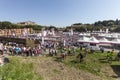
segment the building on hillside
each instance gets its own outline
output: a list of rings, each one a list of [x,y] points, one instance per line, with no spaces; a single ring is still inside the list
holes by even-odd
[[[18,22],[17,25],[23,25],[21,26],[28,25],[36,25],[35,22],[30,21],[26,21],[24,22]]]

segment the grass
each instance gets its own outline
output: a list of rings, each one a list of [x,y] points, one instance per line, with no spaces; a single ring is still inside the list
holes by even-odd
[[[67,77],[71,77],[72,73],[68,72],[70,71],[76,73],[77,77],[81,76],[77,73],[76,69],[77,70],[81,70],[85,72],[86,73],[91,73],[95,75],[99,76],[103,78],[105,77],[106,80],[111,80],[111,78],[106,78],[111,76],[104,77],[109,74],[105,72],[102,71],[107,69],[105,68],[108,67],[110,68],[107,68],[113,70],[116,74],[120,75],[120,62],[118,61],[114,61],[113,59],[112,63],[109,63],[106,59],[106,52],[104,53],[102,53],[98,51],[93,53],[94,54],[88,53],[87,55],[83,62],[79,62],[76,58],[77,54],[79,53],[79,49],[77,49],[77,51],[76,56],[67,56],[66,59],[62,60],[58,61],[60,62],[53,61],[57,58],[55,56],[53,57],[44,56],[38,57],[21,57],[15,56],[9,57],[10,61],[10,63],[3,65],[5,66],[0,67],[0,78],[2,78],[4,80],[45,80],[61,79],[61,75],[63,75],[66,80],[66,75]],[[61,54],[59,50],[59,55],[58,53],[57,57],[60,57]],[[109,70],[108,72],[112,74]],[[64,70],[62,69],[63,67],[64,69]],[[66,71],[66,72],[64,71],[65,69]],[[80,79],[75,79],[78,80]],[[75,71],[74,69],[75,67]],[[69,79],[71,78],[67,78]],[[63,65],[64,64],[66,65]],[[65,73],[67,74],[64,74]],[[58,77],[55,77],[56,76]]]
[[[56,69],[53,69],[53,72],[56,74],[60,74],[60,71]]]
[[[100,75],[104,75],[101,70],[103,68],[107,66],[108,67],[110,67],[112,65],[119,65],[120,67],[120,65],[119,61],[115,61],[114,59],[116,55],[114,55],[113,60],[114,61],[110,61],[113,63],[110,64],[106,59],[106,52],[104,53],[102,53],[98,51],[97,51],[93,53],[88,53],[84,60],[84,62],[79,62],[76,58],[76,56],[68,56],[65,60],[61,61],[68,66],[70,67],[74,67],[78,69],[83,70],[87,72],[89,72],[95,75],[102,76]],[[80,53],[79,52],[78,48],[77,50],[77,53],[76,54]]]
[[[5,66],[0,67],[0,78],[2,78],[2,80],[42,80],[42,79],[39,75],[34,72],[34,64],[29,62],[21,62],[21,58],[15,57],[10,57],[10,63],[3,65]]]
[[[89,54],[87,56],[84,62],[81,63],[81,62],[80,62],[75,59],[75,57],[72,59],[72,58],[68,58],[65,61],[63,61],[67,65],[71,67],[75,67],[75,68],[81,69],[81,70],[88,71],[88,72],[91,72],[91,73],[96,74],[98,75],[100,72],[101,65],[98,60],[98,62],[96,58],[92,58],[97,55],[94,55],[93,54],[91,55]],[[92,55],[93,55],[93,56]]]

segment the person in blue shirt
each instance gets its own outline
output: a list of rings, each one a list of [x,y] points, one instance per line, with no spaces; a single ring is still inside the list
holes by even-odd
[[[16,55],[18,55],[18,54],[20,50],[20,49],[17,45],[14,49]]]

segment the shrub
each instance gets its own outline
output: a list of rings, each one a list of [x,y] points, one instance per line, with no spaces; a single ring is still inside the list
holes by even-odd
[[[10,63],[3,65],[5,66],[0,67],[0,78],[2,78],[4,80],[41,80],[42,78],[34,72],[34,64],[32,63],[22,62],[21,63],[19,59],[15,58],[11,58],[10,61]]]

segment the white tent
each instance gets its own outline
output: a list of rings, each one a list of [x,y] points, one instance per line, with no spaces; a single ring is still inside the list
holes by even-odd
[[[99,44],[98,46],[99,41],[94,37],[89,37],[91,38],[85,37],[81,37],[78,41],[78,42],[82,42],[84,46],[85,44],[88,48],[92,48],[91,47],[96,50],[100,49],[99,48]]]
[[[93,50],[99,50],[99,42],[93,35],[91,38],[90,36],[88,43],[90,44],[88,46],[89,48],[93,48]]]
[[[111,44],[111,41],[110,41],[105,38],[102,38],[99,40],[100,44]]]
[[[120,44],[120,39],[114,39],[110,42],[113,44]]]
[[[77,41],[80,42],[88,42],[89,40],[89,38],[84,36],[82,37]]]
[[[99,43],[99,42],[95,37],[91,37],[88,42],[91,43]]]
[[[89,38],[84,36],[82,37],[78,40],[78,42],[82,42],[91,43],[99,43],[99,42],[95,37],[91,37]]]

